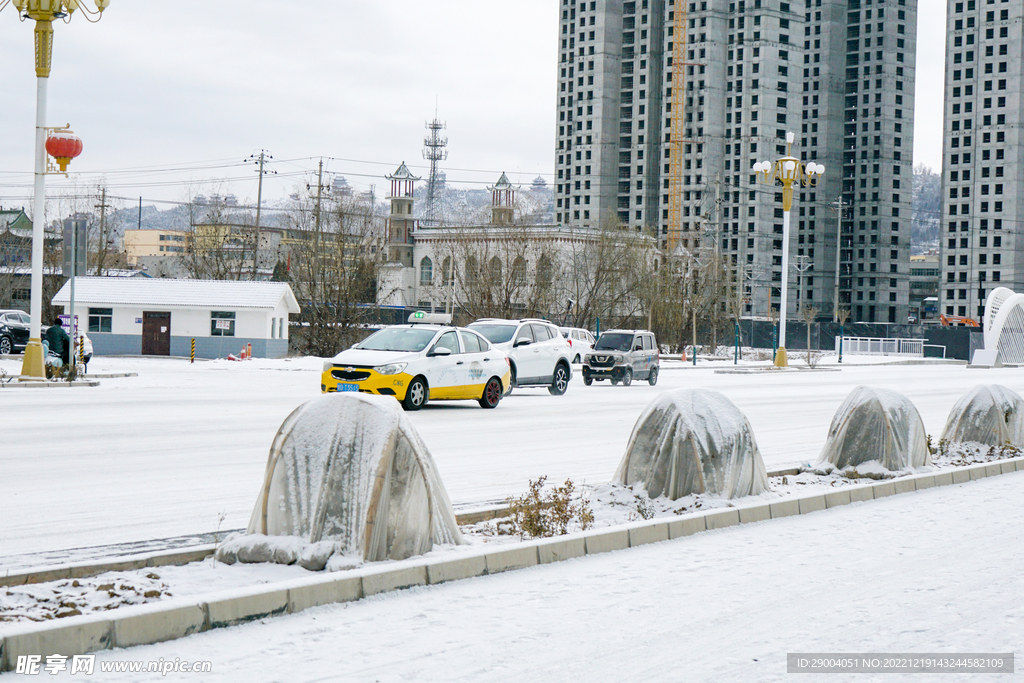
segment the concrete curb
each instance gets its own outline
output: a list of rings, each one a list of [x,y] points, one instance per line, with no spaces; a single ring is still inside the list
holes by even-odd
[[[288,613],[296,613],[315,606],[353,601],[385,592],[476,577],[679,538],[703,531],[809,513],[843,505],[1024,470],[1024,457],[970,466],[951,471],[911,476],[770,503],[741,507],[720,508],[679,518],[661,518],[550,539],[543,539],[452,558],[420,558],[368,567],[344,575],[330,574],[218,593],[201,602],[182,600],[119,609],[114,612],[85,615],[42,624],[25,624],[0,638],[0,671],[14,670],[19,655],[68,655],[168,641],[207,630]],[[152,553],[141,565],[138,557],[122,565],[149,566],[165,553]],[[55,578],[70,578],[72,567],[54,570]],[[191,551],[196,559],[208,555],[212,548]]]
[[[19,388],[60,388],[83,387],[93,387],[100,386],[100,382],[91,380],[77,380],[72,382],[60,381],[36,381],[30,380],[20,381],[16,379],[14,381],[8,382],[0,383],[0,388],[4,389]]]

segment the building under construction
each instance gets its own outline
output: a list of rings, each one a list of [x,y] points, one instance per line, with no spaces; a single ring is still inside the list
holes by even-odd
[[[908,307],[917,0],[629,0],[560,0],[555,217],[561,224],[596,226],[610,221],[658,235],[663,246],[677,253],[707,251],[723,256],[736,281],[747,287],[746,313],[760,316],[779,306],[782,253],[782,190],[754,183],[753,162],[785,156],[785,132],[795,132],[794,156],[826,165],[820,184],[796,193],[790,253],[805,271],[790,273],[790,311],[798,298],[831,316],[835,300],[850,309],[852,320],[905,323]]]

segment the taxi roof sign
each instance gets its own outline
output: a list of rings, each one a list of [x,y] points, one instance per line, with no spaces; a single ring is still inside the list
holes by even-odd
[[[409,315],[408,323],[413,324],[427,324],[450,325],[453,317],[449,314],[429,313],[422,311],[417,311]]]

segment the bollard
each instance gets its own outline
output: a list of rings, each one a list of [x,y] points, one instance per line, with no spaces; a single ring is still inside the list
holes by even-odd
[[[246,357],[249,359],[253,358],[252,357],[252,347],[251,342],[247,344],[246,353]]]
[[[190,363],[194,363],[195,357],[195,338],[191,338],[191,348]]]
[[[85,364],[84,357],[84,335],[80,335],[79,342],[79,363],[83,365]]]

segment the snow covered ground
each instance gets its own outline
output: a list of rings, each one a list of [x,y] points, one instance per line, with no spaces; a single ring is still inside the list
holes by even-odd
[[[1024,644],[1024,523],[1020,473],[752,525],[507,574],[391,594],[132,650],[99,653],[99,660],[210,660],[214,670],[202,680],[490,681],[583,679],[588,681],[775,680],[785,677],[786,652],[1010,652]],[[138,372],[138,377],[102,379],[99,388],[0,389],[0,570],[61,559],[68,549],[204,533],[245,526],[260,485],[271,438],[290,410],[318,394],[319,359],[196,363],[172,359],[96,358],[91,372]],[[637,417],[657,393],[674,387],[706,387],[723,393],[746,412],[769,470],[816,459],[835,411],[853,387],[863,384],[901,391],[913,401],[936,440],[956,399],[978,383],[1000,383],[1024,394],[1024,377],[1018,369],[970,370],[954,365],[886,365],[847,356],[841,371],[718,374],[733,367],[722,361],[697,366],[666,362],[658,386],[584,386],[577,375],[565,397],[552,397],[544,390],[518,390],[490,412],[471,402],[439,403],[409,416],[429,447],[454,504],[463,508],[524,493],[530,478],[603,485],[615,470]],[[140,584],[124,601],[170,586],[175,598],[247,583],[273,581],[303,573],[298,567],[225,567],[207,563],[156,570],[155,585]],[[59,600],[74,599],[75,592],[107,590],[112,577],[96,577],[80,586],[64,585]],[[858,675],[827,680],[899,680],[899,675]],[[148,680],[147,676],[101,675],[96,680]],[[0,359],[0,369],[16,374],[19,363]],[[802,474],[774,495],[800,487]]]
[[[98,357],[90,365],[91,373],[138,372],[138,377],[100,379],[100,387],[64,389],[0,389],[0,413],[3,424],[0,453],[0,569],[35,564],[28,554],[240,528],[246,524],[260,486],[272,437],[285,417],[302,402],[318,395],[321,359],[188,362],[176,359]],[[553,397],[544,389],[517,390],[493,411],[482,410],[473,402],[437,403],[409,416],[430,449],[453,503],[462,508],[523,493],[529,480],[546,474],[552,483],[571,478],[578,484],[598,485],[610,480],[638,415],[657,393],[675,387],[705,387],[721,391],[747,413],[768,469],[817,459],[833,414],[852,388],[863,383],[906,393],[921,413],[928,432],[937,437],[954,402],[974,384],[998,382],[1024,394],[1024,377],[1017,369],[969,370],[957,365],[852,365],[862,359],[846,356],[842,371],[726,374],[713,371],[734,367],[721,361],[696,366],[666,362],[658,385],[611,386],[602,382],[586,388],[577,372],[566,396]],[[0,366],[10,374],[19,371],[19,361],[5,360]]]
[[[172,674],[160,680],[401,682],[610,681],[784,681],[788,652],[976,653],[1021,652],[1024,638],[1024,506],[1020,505],[1024,474],[1017,473],[776,520],[729,528],[642,547],[454,583],[379,595],[354,603],[317,608],[298,614],[201,634],[168,643],[98,653],[94,681],[150,681],[153,674],[100,674],[102,664],[129,661],[211,661],[212,674]],[[853,682],[916,680],[920,676],[891,674],[808,676],[806,680]],[[979,675],[942,675],[944,681],[979,680]]]

